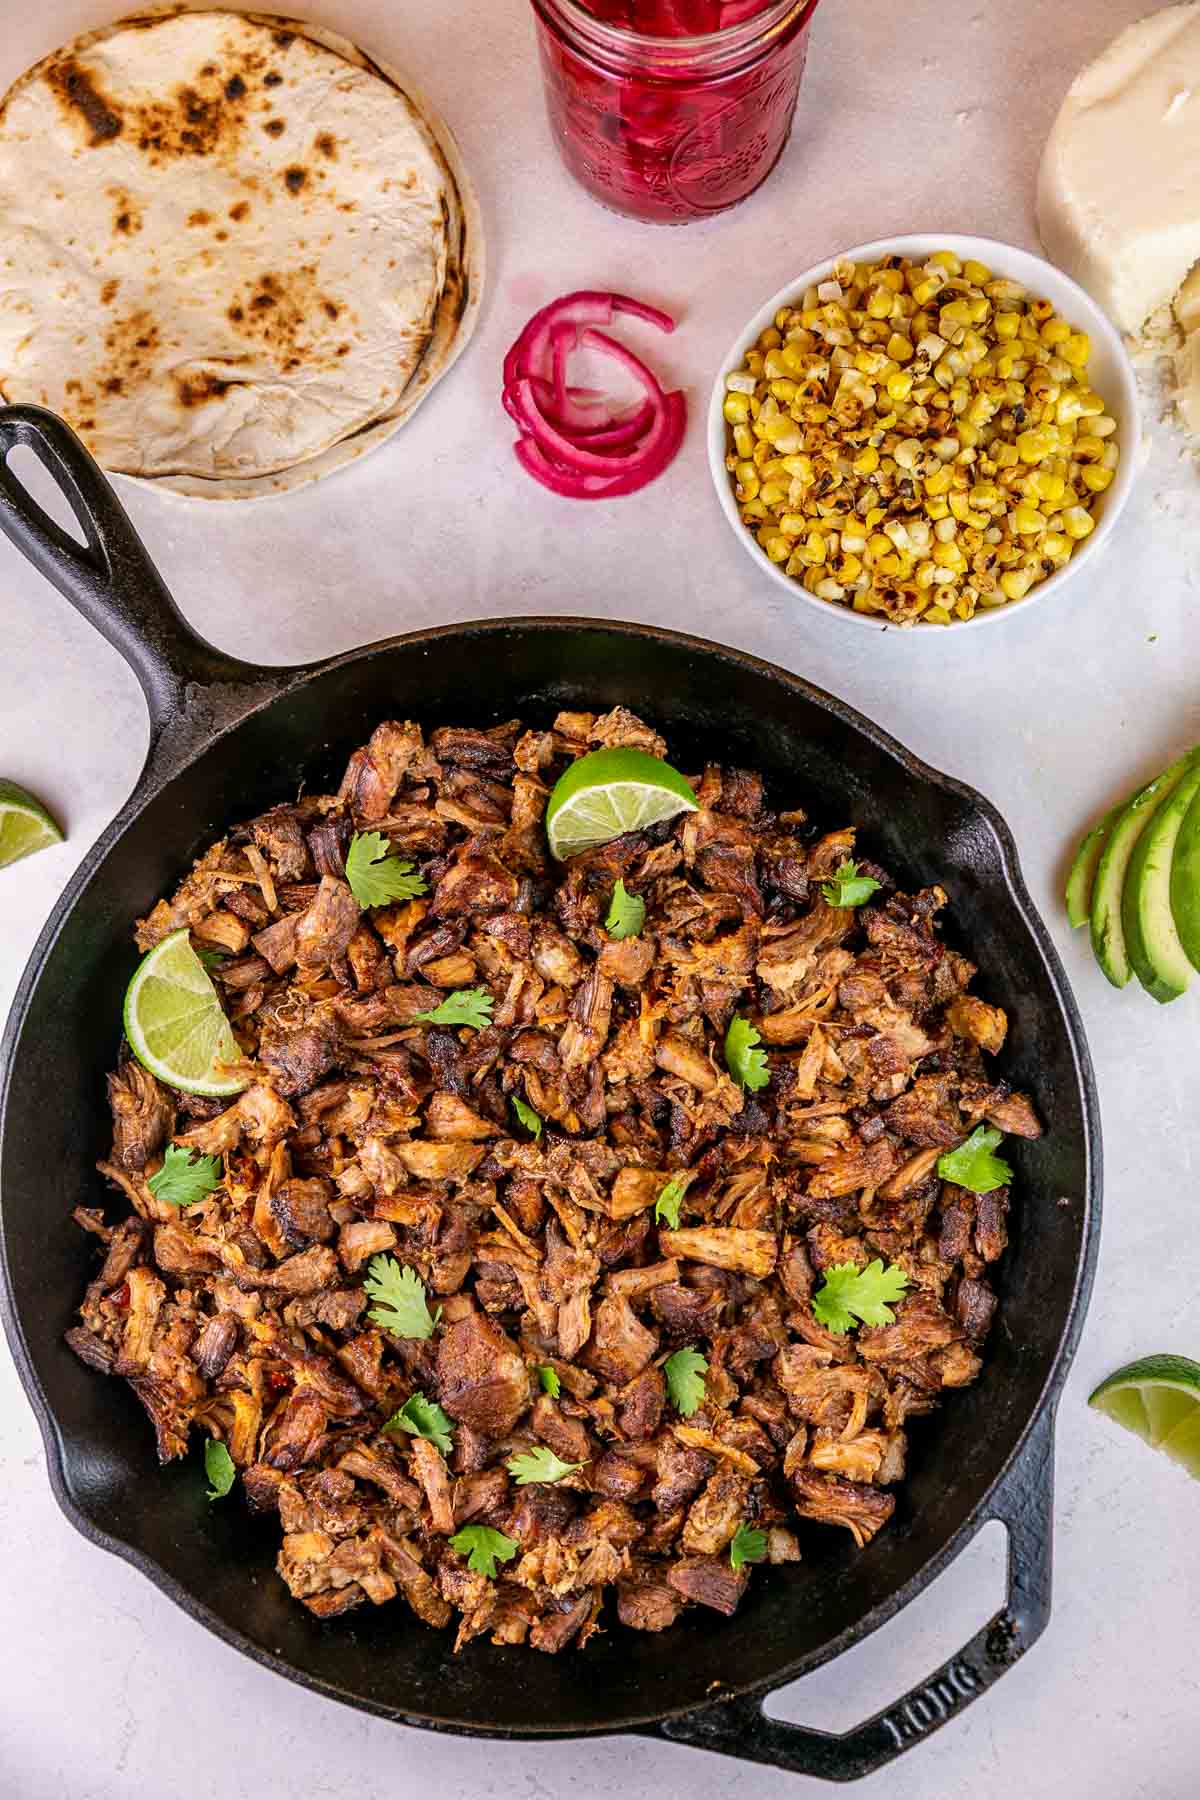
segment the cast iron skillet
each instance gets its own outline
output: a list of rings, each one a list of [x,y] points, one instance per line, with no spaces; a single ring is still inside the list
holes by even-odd
[[[397,1721],[465,1734],[531,1737],[633,1731],[839,1780],[878,1768],[982,1693],[1039,1636],[1050,1613],[1053,1413],[1090,1291],[1099,1225],[1100,1145],[1096,1091],[1081,1026],[1058,960],[1025,891],[1008,829],[979,795],[931,770],[847,706],[781,669],[693,638],[650,628],[574,619],[493,620],[409,635],[305,669],[260,670],[223,655],[188,630],[105,478],[66,427],[46,412],[24,407],[0,411],[0,528],[133,665],[150,704],[150,756],[133,796],[78,870],[40,938],[20,985],[3,1042],[0,1131],[5,1319],[12,1351],[43,1430],[53,1491],[69,1519],[86,1537],[134,1563],[193,1617],[262,1664],[332,1697]],[[92,1261],[88,1244],[66,1216],[74,1203],[101,1196],[92,1161],[109,1144],[103,1077],[117,1055],[122,993],[134,963],[129,926],[227,826],[298,790],[336,782],[348,754],[383,716],[484,725],[514,716],[546,723],[561,706],[602,710],[620,701],[662,728],[685,769],[715,758],[764,768],[776,791],[829,823],[858,822],[866,845],[908,883],[944,882],[953,897],[953,926],[984,972],[981,987],[1008,1007],[1012,1029],[1002,1071],[1035,1096],[1049,1133],[1040,1144],[1009,1144],[1018,1171],[1011,1247],[1000,1269],[1001,1308],[983,1377],[913,1432],[911,1470],[892,1524],[861,1554],[841,1530],[808,1527],[801,1566],[758,1573],[735,1619],[694,1610],[665,1635],[610,1630],[581,1651],[550,1658],[477,1640],[459,1655],[398,1604],[321,1625],[291,1599],[273,1571],[278,1525],[252,1521],[237,1502],[208,1508],[197,1458],[157,1471],[144,1415],[124,1385],[91,1374],[62,1344]],[[1007,1605],[929,1680],[854,1731],[835,1737],[766,1718],[763,1696],[837,1654],[905,1606],[991,1518],[1009,1528]],[[15,445],[29,446],[58,480],[88,540],[84,551],[36,506],[6,462]]]

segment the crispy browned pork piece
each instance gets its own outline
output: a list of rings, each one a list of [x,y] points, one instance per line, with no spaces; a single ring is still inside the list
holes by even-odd
[[[227,1444],[249,1505],[280,1517],[279,1575],[317,1617],[401,1598],[425,1623],[552,1652],[587,1642],[609,1591],[623,1625],[657,1633],[690,1605],[733,1613],[752,1576],[735,1543],[774,1563],[797,1560],[807,1533],[834,1525],[864,1546],[888,1521],[905,1464],[905,1422],[976,1376],[996,1306],[989,1270],[1006,1246],[1007,1189],[978,1194],[939,1178],[938,1159],[984,1123],[1026,1138],[1041,1131],[1030,1101],[990,1076],[984,1060],[1004,1043],[1005,1013],[968,993],[974,968],[937,935],[941,889],[904,896],[871,864],[879,888],[862,908],[834,905],[822,892],[854,849],[851,830],[816,836],[799,812],[772,811],[757,773],[709,767],[695,777],[700,810],[554,866],[540,824],[550,786],[572,759],[602,745],[666,751],[653,730],[622,710],[562,714],[545,730],[383,724],[351,759],[339,793],[281,805],[228,834],[136,929],[142,948],[186,924],[198,946],[223,952],[214,975],[254,1080],[231,1105],[171,1092],[126,1056],[109,1080],[114,1145],[102,1171],[130,1209],[120,1223],[77,1209],[104,1254],[67,1341],[93,1370],[126,1378],[151,1419],[161,1460],[184,1455],[192,1431]],[[812,1305],[830,1271],[878,1260],[905,1277],[890,1322],[832,1331]],[[419,874],[419,897],[364,909],[346,875],[353,833],[378,830]],[[220,1184],[186,1209],[159,1199],[150,1185],[170,1143],[219,1160]],[[735,1012],[759,1029],[770,1080],[751,1091],[727,1067],[723,1038]],[[416,1275],[426,1337],[378,1302],[379,1270]],[[647,908],[641,934],[616,940],[603,928],[617,877]],[[472,1026],[426,1020],[449,993],[470,987],[492,1002]],[[499,1534],[500,1561],[472,1567],[463,1527]],[[690,1399],[675,1381],[677,1352],[697,1352],[707,1366]]]

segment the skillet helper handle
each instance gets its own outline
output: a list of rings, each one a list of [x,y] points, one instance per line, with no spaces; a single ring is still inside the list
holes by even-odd
[[[1036,1642],[1049,1620],[1051,1597],[1053,1514],[1053,1410],[1036,1424],[981,1524],[996,1518],[1006,1525],[1009,1539],[1006,1604],[956,1655],[893,1704],[848,1733],[831,1734],[767,1717],[760,1696],[743,1697],[661,1722],[646,1734],[792,1772],[833,1781],[852,1781],[878,1770],[946,1723],[987,1690]]]
[[[189,685],[245,684],[257,680],[261,672],[218,651],[193,632],[176,605],[109,481],[71,428],[55,414],[35,405],[0,407],[0,530],[89,622],[106,637],[132,667],[144,691],[150,712],[151,746],[183,715]],[[11,467],[8,459],[17,447],[29,448],[46,469],[69,504],[87,543],[83,546],[61,528],[30,495]]]

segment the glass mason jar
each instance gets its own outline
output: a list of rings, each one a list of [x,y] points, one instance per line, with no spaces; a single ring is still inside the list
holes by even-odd
[[[787,144],[806,57],[809,25],[818,0],[765,0],[746,18],[746,0],[723,9],[741,15],[739,22],[699,36],[649,36],[595,16],[600,11],[631,13],[629,1],[591,0],[591,10],[576,0],[533,0],[551,132],[568,169],[600,203],[644,221],[682,223],[732,207],[754,191],[769,174]]]

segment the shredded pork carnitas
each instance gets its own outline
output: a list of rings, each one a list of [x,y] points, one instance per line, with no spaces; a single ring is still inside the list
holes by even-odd
[[[666,751],[653,731],[620,709],[605,716],[561,713],[550,730],[437,728],[385,722],[352,758],[339,794],[278,806],[214,846],[136,931],[141,949],[186,925],[196,947],[224,953],[214,976],[253,1076],[231,1105],[169,1091],[130,1058],[110,1078],[114,1147],[101,1169],[132,1209],[117,1225],[85,1207],[75,1215],[105,1246],[69,1342],[90,1367],[126,1378],[152,1420],[162,1461],[184,1455],[192,1429],[226,1443],[252,1508],[278,1511],[283,1537],[277,1568],[293,1594],[321,1618],[401,1595],[425,1623],[554,1652],[594,1633],[609,1586],[624,1625],[658,1632],[691,1603],[732,1614],[751,1575],[729,1555],[740,1526],[763,1532],[769,1562],[796,1561],[811,1522],[845,1527],[862,1546],[888,1521],[905,1461],[905,1421],[976,1377],[996,1302],[987,1274],[1005,1248],[1006,1189],[979,1196],[938,1178],[937,1159],[984,1121],[1026,1137],[1040,1133],[1029,1101],[988,1077],[982,1056],[1004,1043],[1005,1013],[968,993],[974,967],[936,935],[943,890],[897,894],[880,867],[859,862],[882,885],[861,909],[831,907],[820,892],[854,847],[850,829],[816,837],[799,811],[772,812],[754,771],[708,767],[696,781],[700,810],[554,865],[540,823],[550,787],[570,759],[601,745]],[[811,1298],[832,1266],[898,1265],[909,1282],[892,1324],[834,1334],[815,1317]],[[362,912],[344,876],[351,833],[377,830],[414,861],[428,888],[423,898]],[[401,1338],[371,1322],[363,1277],[380,1255],[417,1272],[439,1321],[428,1339]],[[148,1187],[169,1141],[221,1159],[222,1185],[190,1209],[168,1205]],[[749,1093],[726,1070],[722,1040],[735,1010],[755,1022],[769,1057],[770,1084]],[[440,1406],[453,1427],[450,1453],[383,1424],[415,1393]],[[473,985],[493,996],[493,1020],[478,1031],[416,1022],[451,992]],[[468,1523],[502,1531],[517,1547],[491,1580],[448,1543]],[[672,1403],[662,1364],[683,1347],[707,1359],[702,1404],[686,1418]],[[580,1467],[553,1484],[516,1485],[506,1460],[537,1445]],[[617,878],[647,905],[642,934],[615,941],[603,926]],[[655,1200],[670,1178],[684,1188],[677,1230],[655,1220]],[[514,1095],[545,1123],[538,1140],[516,1121]]]

